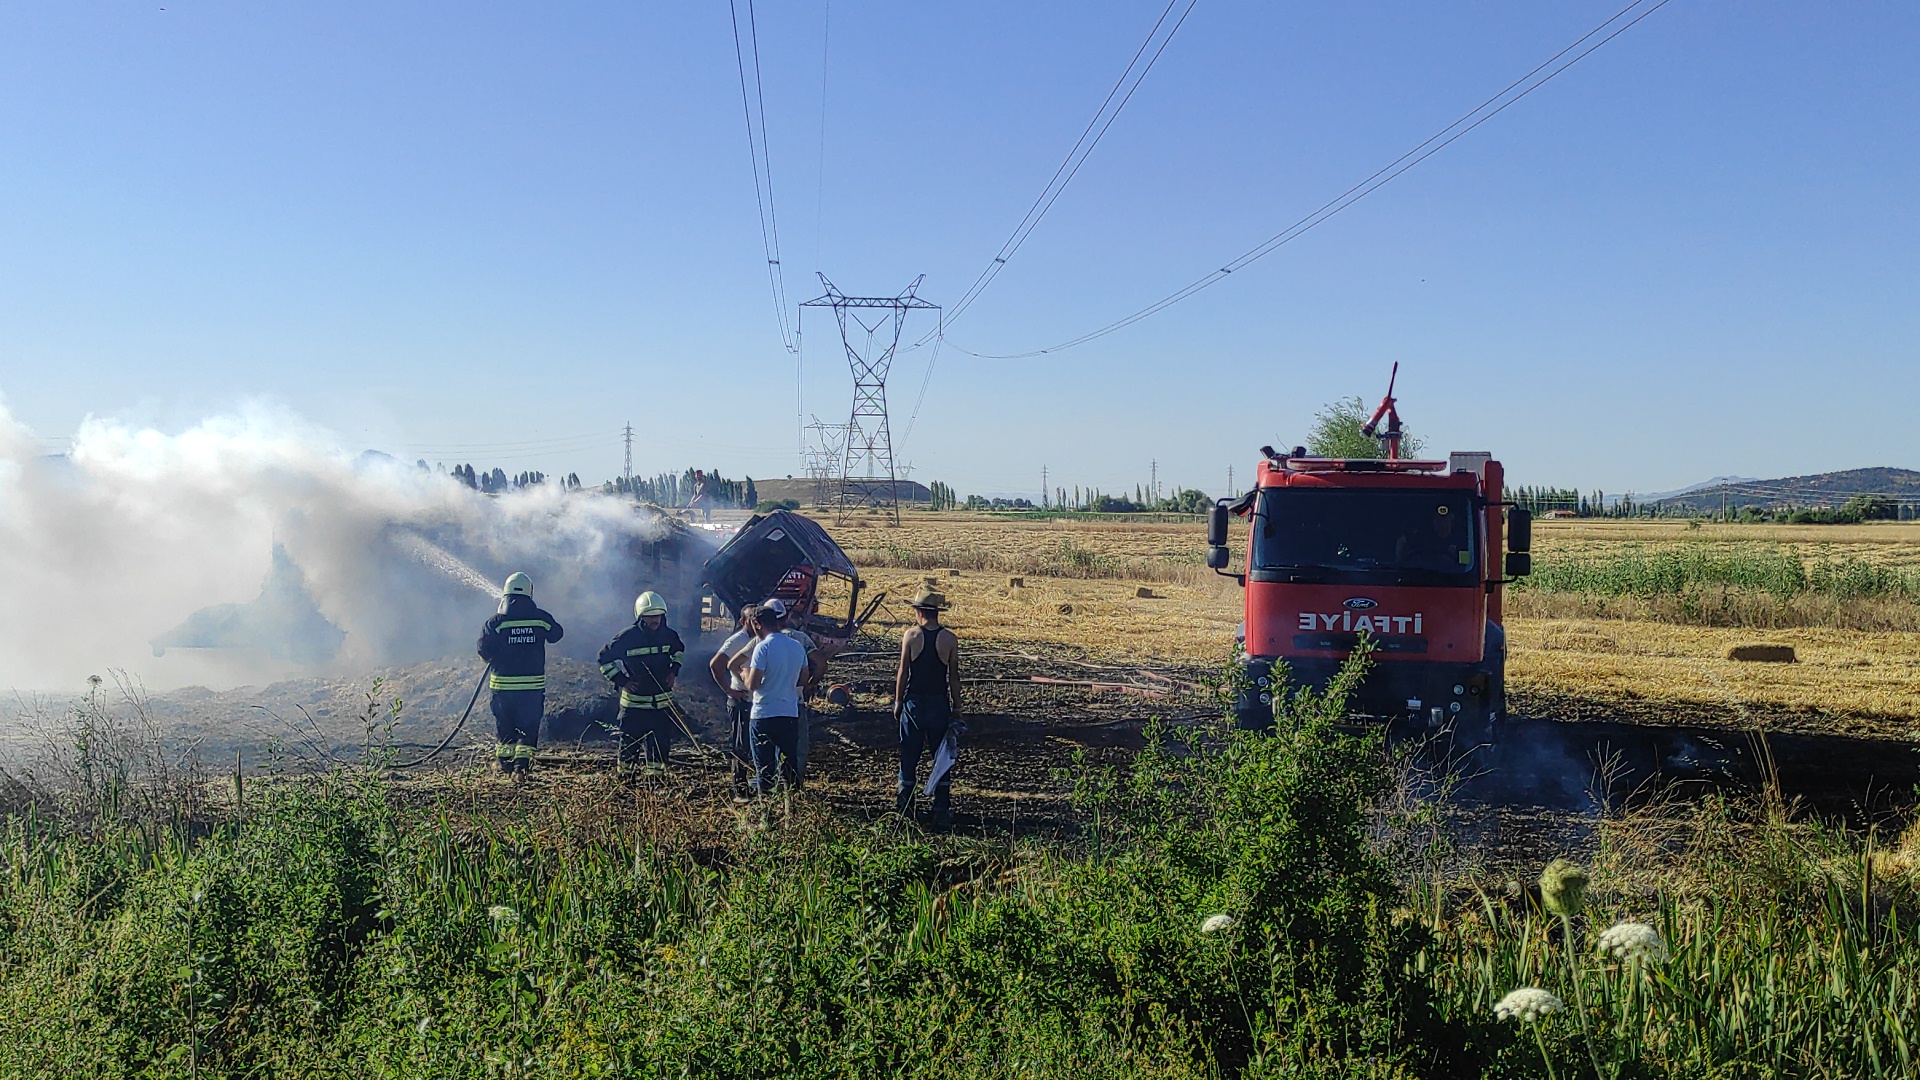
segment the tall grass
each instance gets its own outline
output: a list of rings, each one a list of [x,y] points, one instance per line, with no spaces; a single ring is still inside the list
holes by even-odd
[[[688,809],[679,789],[603,789],[651,809],[593,817],[584,803],[407,805],[370,769],[248,786],[243,804],[203,802],[158,824],[31,807],[0,827],[0,1076],[153,1076],[1377,1077],[1891,1077],[1911,1075],[1920,962],[1913,867],[1842,835],[1771,821],[1743,829],[1702,827],[1596,864],[1594,904],[1566,921],[1490,886],[1451,906],[1431,883],[1395,881],[1371,836],[1389,776],[1380,742],[1341,733],[1342,693],[1362,672],[1358,664],[1325,695],[1284,695],[1274,733],[1156,728],[1129,769],[1079,770],[1074,797],[1087,829],[1072,845],[926,835],[898,821],[855,822],[814,807],[745,809],[726,843],[631,823]],[[1672,957],[1632,967],[1594,951],[1598,930],[1624,916],[1653,922]],[[1555,990],[1571,1006],[1529,1028],[1494,1018],[1492,1002],[1522,984]]]
[[[1538,562],[1532,575],[1521,582],[1520,589],[1644,597],[1675,596],[1705,588],[1722,586],[1754,591],[1782,601],[1809,594],[1841,600],[1872,599],[1920,600],[1920,571],[1878,565],[1854,557],[1808,560],[1797,552],[1780,546],[1687,544],[1648,548],[1630,544],[1604,556],[1547,557]]]
[[[1920,570],[1881,565],[1853,557],[1810,559],[1782,545],[1680,544],[1650,548],[1631,544],[1602,555],[1541,555],[1532,575],[1517,582],[1512,594],[1514,614],[1542,617],[1623,617],[1717,626],[1820,626],[1868,630],[1920,630]]]

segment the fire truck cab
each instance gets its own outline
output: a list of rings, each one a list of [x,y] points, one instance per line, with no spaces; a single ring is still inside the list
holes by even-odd
[[[1221,572],[1231,562],[1227,544],[1229,515],[1246,518],[1250,526],[1243,572],[1236,574],[1244,589],[1243,641],[1249,682],[1236,704],[1240,726],[1259,729],[1273,725],[1271,701],[1289,682],[1323,688],[1364,635],[1374,643],[1374,665],[1349,704],[1358,715],[1412,719],[1462,732],[1486,730],[1504,714],[1505,633],[1502,624],[1502,585],[1529,572],[1531,520],[1526,510],[1503,505],[1503,467],[1487,453],[1452,453],[1446,461],[1398,459],[1398,417],[1392,419],[1387,458],[1339,459],[1308,456],[1302,447],[1282,455],[1264,447],[1255,488],[1238,500],[1220,500],[1209,521],[1209,565]],[[1391,395],[1380,411],[1391,414]]]

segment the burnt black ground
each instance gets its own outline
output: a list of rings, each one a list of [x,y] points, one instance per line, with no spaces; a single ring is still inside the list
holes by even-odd
[[[1675,710],[1668,723],[1652,708],[1609,717],[1604,704],[1544,695],[1515,695],[1515,716],[1494,731],[1437,738],[1425,731],[1392,730],[1392,742],[1416,749],[1427,767],[1453,770],[1463,835],[1494,850],[1554,831],[1577,837],[1583,821],[1657,793],[1666,798],[1715,791],[1748,791],[1769,783],[1816,811],[1860,822],[1909,808],[1920,779],[1920,754],[1911,743],[1764,731],[1765,718]],[[1140,747],[1149,722],[1194,723],[1213,714],[1209,669],[1193,664],[1116,662],[1060,646],[970,641],[963,669],[967,729],[955,782],[956,829],[987,834],[1071,834],[1079,826],[1068,802],[1076,772],[1125,764]],[[451,659],[346,680],[315,678],[227,692],[187,691],[141,698],[139,707],[171,744],[193,744],[204,759],[249,768],[319,768],[339,760],[359,760],[369,746],[403,760],[440,742],[471,695],[479,663]],[[897,645],[876,633],[856,640],[830,670],[826,682],[851,692],[850,708],[823,707],[816,717],[810,767],[811,794],[848,816],[879,817],[892,809],[897,735],[889,704]],[[614,718],[612,690],[592,666],[560,659],[551,665],[545,750],[553,768],[574,771],[610,768],[613,746],[602,724]],[[692,651],[677,694],[693,735],[709,753],[724,741],[723,698]],[[428,770],[482,768],[491,757],[492,724],[483,692],[463,731]],[[692,742],[683,739],[675,754],[676,770],[713,768]]]

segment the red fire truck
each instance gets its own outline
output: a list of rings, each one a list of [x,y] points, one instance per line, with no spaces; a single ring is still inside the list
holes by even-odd
[[[1363,431],[1383,444],[1380,458],[1339,459],[1310,456],[1301,446],[1283,454],[1263,446],[1255,487],[1239,500],[1219,500],[1210,518],[1208,564],[1223,574],[1231,560],[1227,544],[1229,515],[1247,518],[1251,527],[1243,572],[1235,574],[1245,593],[1243,637],[1249,683],[1238,703],[1239,723],[1252,729],[1272,726],[1272,699],[1288,682],[1323,688],[1364,634],[1375,644],[1374,665],[1349,705],[1355,713],[1390,718],[1408,717],[1465,732],[1484,730],[1504,713],[1505,634],[1502,625],[1502,585],[1530,572],[1530,515],[1503,502],[1503,467],[1487,453],[1455,452],[1445,461],[1400,458],[1401,429],[1390,382],[1388,393]]]

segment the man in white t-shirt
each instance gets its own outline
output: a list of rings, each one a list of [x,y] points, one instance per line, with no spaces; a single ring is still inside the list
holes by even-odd
[[[752,693],[751,718],[754,736],[755,792],[762,794],[770,793],[776,776],[776,763],[781,763],[792,782],[797,783],[797,748],[801,687],[807,677],[809,665],[806,650],[798,641],[778,632],[779,618],[764,607],[752,619],[760,637],[745,667],[745,682]]]
[[[794,772],[796,779],[804,779],[810,745],[811,711],[807,703],[812,685],[825,668],[826,658],[811,635],[801,628],[805,619],[798,605],[790,605],[777,598],[771,598],[761,606],[779,617],[779,632],[797,641],[805,648],[808,658],[807,674],[802,684]]]
[[[751,619],[758,606],[749,604],[742,612],[737,629],[719,647],[709,662],[710,676],[726,695],[729,724],[728,752],[732,760],[734,780],[739,781],[752,766],[753,757],[750,713],[752,696],[742,673],[731,668],[735,659],[748,653],[758,640]]]

